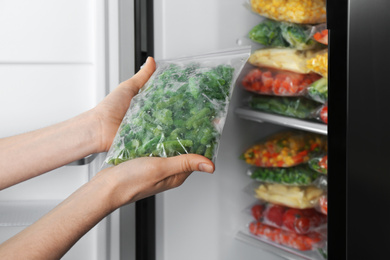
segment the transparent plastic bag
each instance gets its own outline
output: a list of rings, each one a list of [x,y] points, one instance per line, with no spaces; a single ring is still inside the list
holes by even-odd
[[[327,50],[298,50],[291,48],[262,48],[253,52],[247,61],[251,64],[258,67],[266,67],[281,70],[285,70],[303,74],[314,72],[323,75],[326,68],[326,76],[327,74]]]
[[[328,209],[327,211],[328,205],[328,201],[327,194],[323,194],[319,199],[318,203],[315,208],[320,212],[326,215],[328,214]]]
[[[286,207],[269,203],[265,204],[255,203],[257,204],[252,205],[250,209],[252,217],[256,220],[264,224],[278,228],[298,234],[307,234],[313,232],[321,232],[327,228],[327,216],[319,212],[315,209],[298,209]]]
[[[328,97],[328,81],[326,77],[323,77],[318,80],[312,83],[307,89],[307,94],[309,98],[313,100],[324,104],[327,103]]]
[[[308,164],[310,167],[310,168],[319,173],[323,174],[327,174],[328,162],[328,158],[327,154],[320,154],[322,155],[315,156],[309,159]]]
[[[293,208],[300,209],[314,208],[318,203],[320,198],[325,192],[323,189],[316,186],[292,186],[273,183],[261,183],[255,190],[255,197],[260,200],[275,204]]]
[[[313,39],[314,35],[316,32],[316,27],[311,25],[303,25],[291,23],[281,22],[269,19],[266,20],[255,26],[251,29],[248,35],[251,40],[255,42],[259,43],[265,46],[273,47],[292,48],[299,50],[306,50],[320,48],[324,45]]]
[[[325,24],[320,24],[315,26],[314,29],[313,39],[318,42],[324,45],[328,45],[328,29],[326,29],[326,24],[324,23]]]
[[[260,15],[274,20],[302,24],[315,24],[322,23],[326,22],[326,0],[260,0],[250,0],[251,9],[256,13]]]
[[[263,95],[286,96],[303,96],[307,95],[307,89],[310,87],[322,77],[317,74],[313,73],[305,74],[282,70],[271,69],[267,68],[254,68],[245,75],[242,81],[242,85],[246,90],[254,93]]]
[[[302,186],[315,185],[321,173],[316,171],[312,169],[306,164],[301,164],[296,166],[290,167],[252,167],[248,169],[247,174],[254,180],[266,183],[277,183],[285,185]],[[312,160],[310,158],[309,162]]]
[[[215,161],[220,137],[224,125],[228,107],[235,81],[250,54],[250,47],[221,51],[221,52],[171,60],[158,61],[156,70],[149,80],[132,100],[129,108],[120,126],[105,160],[106,163],[116,165],[127,160],[139,157],[155,156],[160,157],[169,157],[186,153],[194,153],[203,155]]]
[[[318,233],[313,232],[303,235],[297,234],[294,232],[287,231],[280,228],[273,227],[262,223],[257,221],[249,223],[249,229],[250,233],[260,238],[268,240],[276,243],[281,245],[296,249],[301,251],[305,251],[314,250],[323,246],[324,242],[324,238]]]
[[[248,164],[259,167],[290,167],[304,163],[308,161],[312,153],[327,152],[327,140],[326,136],[308,132],[291,130],[277,133],[269,136],[252,146],[243,153],[240,158],[244,160]]]
[[[322,104],[304,97],[288,97],[268,96],[259,95],[255,96],[251,96],[248,103],[250,108],[257,110],[280,115],[302,119],[315,119],[327,124],[327,105]]]

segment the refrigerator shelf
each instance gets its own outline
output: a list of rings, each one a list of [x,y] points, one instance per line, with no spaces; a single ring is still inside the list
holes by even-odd
[[[262,123],[266,122],[284,126],[298,129],[308,131],[325,135],[327,135],[327,125],[320,123],[303,120],[284,116],[271,114],[263,112],[253,110],[249,108],[245,107],[239,107],[235,109],[235,113],[241,118]]]
[[[236,236],[236,239],[245,243],[261,249],[281,257],[285,259],[292,260],[323,260],[324,258],[316,251],[301,251],[286,247],[257,237],[247,232],[239,231]]]
[[[30,225],[36,221],[60,203],[60,201],[54,200],[50,200],[46,201],[42,200],[33,200],[29,201],[0,201],[0,227],[25,227]]]

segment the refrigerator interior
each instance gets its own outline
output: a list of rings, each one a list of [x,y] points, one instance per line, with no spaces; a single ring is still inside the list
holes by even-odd
[[[126,46],[126,59],[119,60],[119,33],[126,28],[126,39],[122,39],[125,44],[132,34],[131,30],[133,13],[132,5],[127,5],[122,1],[62,0],[58,1],[38,0],[6,0],[0,2],[0,30],[2,37],[0,52],[0,110],[6,112],[1,114],[2,126],[0,130],[0,138],[6,137],[34,130],[63,121],[90,109],[97,105],[111,89],[118,85],[120,78],[130,77],[135,69],[127,60],[132,60],[132,42]],[[0,243],[13,236],[38,219],[67,197],[79,187],[89,181],[91,177],[99,171],[104,159],[104,154],[90,156],[37,177],[0,191]],[[118,210],[99,223],[75,244],[62,259],[84,259],[89,260],[120,259],[120,234],[119,229],[120,215]],[[126,7],[127,15],[119,14],[119,3]],[[119,23],[125,21],[127,25],[119,30]],[[126,226],[135,225],[129,219]]]
[[[326,135],[327,131],[326,125],[264,114],[251,112],[241,108],[243,100],[250,95],[241,88],[239,77],[230,103],[228,115],[220,143],[215,173],[211,175],[195,171],[181,187],[156,196],[156,235],[157,251],[156,255],[158,260],[193,259],[310,259],[320,259],[316,252],[302,253],[295,250],[280,249],[274,243],[271,247],[265,242],[260,242],[246,233],[247,226],[252,217],[247,212],[249,206],[256,200],[245,190],[252,181],[245,173],[249,166],[243,161],[238,159],[241,153],[256,141],[279,130],[295,128],[311,131]],[[154,3],[155,59],[165,59],[191,55],[251,44],[252,51],[262,46],[252,43],[246,36],[250,29],[264,19],[260,16],[251,12],[245,5],[247,1],[242,0],[226,1],[190,1],[167,0]]]

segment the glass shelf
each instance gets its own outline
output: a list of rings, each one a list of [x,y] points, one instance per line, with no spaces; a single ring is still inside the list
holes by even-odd
[[[253,235],[248,232],[243,231],[239,231],[236,236],[236,240],[237,239],[247,244],[254,246],[263,250],[284,258],[290,260],[323,260],[323,258],[318,251],[301,251],[291,248],[286,247],[261,238],[257,237]]]
[[[240,107],[235,109],[235,113],[241,118],[262,123],[266,122],[284,126],[312,132],[327,135],[327,125],[320,123],[303,120],[279,115],[276,115],[254,110],[246,107]]]

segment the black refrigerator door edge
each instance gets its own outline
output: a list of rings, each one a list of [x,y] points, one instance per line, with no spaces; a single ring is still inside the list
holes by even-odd
[[[327,0],[327,26],[329,31],[328,60],[329,71],[328,75],[329,85],[328,112],[329,116],[328,127],[328,219],[328,259],[347,259],[347,164],[347,156],[348,102],[348,32],[349,25],[348,18],[349,0]]]
[[[155,208],[155,195],[136,202],[136,260],[156,260],[156,230],[155,217],[156,213]],[[134,0],[134,12],[135,54],[135,71],[138,71],[148,56],[154,56],[154,45],[153,12],[153,0]]]

